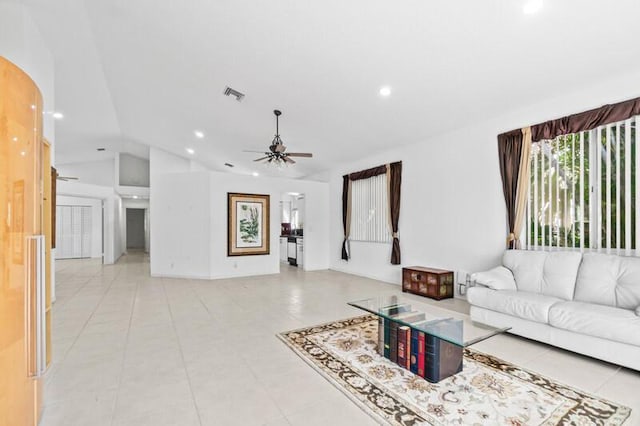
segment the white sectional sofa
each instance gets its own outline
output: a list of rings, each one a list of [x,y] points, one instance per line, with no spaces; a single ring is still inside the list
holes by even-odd
[[[551,252],[520,250],[508,250],[503,254],[502,265],[489,271],[471,274],[475,285],[468,289],[467,297],[471,307],[470,312],[472,320],[499,327],[511,326],[512,333],[640,371],[640,258],[594,253],[584,253],[564,251]]]

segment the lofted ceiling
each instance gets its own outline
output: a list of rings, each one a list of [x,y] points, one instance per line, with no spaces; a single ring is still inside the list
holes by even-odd
[[[451,0],[447,1],[333,0],[316,1],[298,0],[247,1],[243,0],[22,0],[30,9],[56,60],[56,108],[66,116],[55,127],[58,162],[97,160],[114,151],[127,151],[143,157],[151,145],[200,162],[213,169],[225,170],[224,162],[236,164],[235,172],[275,173],[251,161],[258,156],[241,151],[266,149],[274,134],[273,108],[282,109],[281,136],[290,151],[315,153],[313,159],[302,159],[279,175],[298,177],[322,171],[342,162],[400,145],[418,142],[466,123],[473,123],[567,91],[575,90],[618,72],[640,71],[638,16],[640,4],[637,0],[609,2],[574,0],[545,0],[540,12],[525,15],[523,7],[535,0]],[[241,103],[222,94],[227,85],[246,94]],[[386,84],[392,88],[391,96],[382,98],[377,91]],[[193,136],[196,129],[206,133],[202,140]],[[97,147],[107,147],[106,153],[95,152]],[[193,157],[185,149],[195,149]]]

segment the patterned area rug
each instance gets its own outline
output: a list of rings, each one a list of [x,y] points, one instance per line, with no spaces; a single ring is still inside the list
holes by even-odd
[[[559,383],[496,358],[473,350],[465,349],[463,371],[436,384],[432,384],[387,360],[376,352],[378,325],[376,316],[368,315],[278,334],[280,338],[307,362],[375,419],[383,424],[400,425],[579,425],[622,425],[631,413],[631,409]]]

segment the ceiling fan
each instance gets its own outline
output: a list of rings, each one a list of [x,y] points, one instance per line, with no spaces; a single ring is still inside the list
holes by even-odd
[[[56,175],[56,179],[63,181],[78,180],[78,177],[64,176]]]
[[[276,134],[270,146],[268,147],[268,151],[243,151],[245,152],[262,153],[266,156],[253,160],[256,162],[263,161],[268,164],[273,164],[280,165],[289,163],[293,164],[297,163],[290,157],[304,157],[308,158],[312,157],[312,153],[287,153],[286,148],[281,139],[279,133],[279,117],[283,113],[278,110],[274,110],[274,114],[276,117]]]

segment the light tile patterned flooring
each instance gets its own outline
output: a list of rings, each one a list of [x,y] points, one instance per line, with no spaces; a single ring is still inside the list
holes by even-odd
[[[209,425],[375,425],[372,420],[275,337],[278,332],[357,315],[359,311],[347,306],[346,301],[399,291],[398,286],[332,271],[306,272],[284,265],[280,275],[210,281],[150,278],[148,260],[142,253],[125,256],[115,265],[105,267],[93,260],[57,261],[57,297],[53,314],[53,341],[54,361],[46,376],[44,416],[40,426]],[[640,373],[601,362],[506,334],[481,343],[477,348],[569,384],[628,405],[635,409],[629,425],[640,424]],[[431,302],[440,309],[464,312],[469,309],[463,300]],[[465,316],[447,311],[449,315]]]

